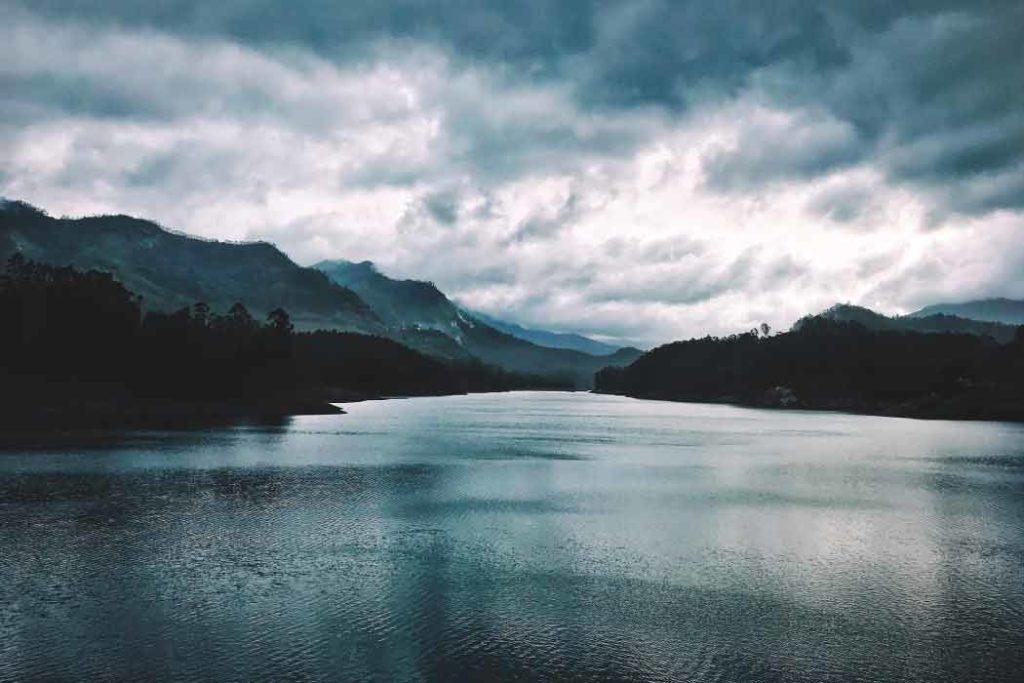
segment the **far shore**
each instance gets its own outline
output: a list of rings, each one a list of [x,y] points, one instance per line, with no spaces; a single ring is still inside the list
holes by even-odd
[[[884,417],[927,420],[1020,422],[1024,422],[1024,405],[1014,403],[991,405],[984,405],[929,398],[916,401],[898,402],[870,402],[844,398],[810,401],[801,400],[785,406],[767,399],[747,399],[735,396],[703,397],[690,396],[680,397],[650,394],[628,394],[594,389],[592,393],[640,399],[681,403],[700,403],[785,411],[825,412]]]

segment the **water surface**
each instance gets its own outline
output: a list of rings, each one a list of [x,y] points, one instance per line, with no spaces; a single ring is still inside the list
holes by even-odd
[[[348,415],[299,417],[275,424],[186,432],[128,432],[61,439],[0,454],[0,679],[365,680],[569,679],[723,681],[1010,681],[1024,669],[1024,429],[1012,424],[943,422],[653,402],[585,394],[515,393],[354,403]]]

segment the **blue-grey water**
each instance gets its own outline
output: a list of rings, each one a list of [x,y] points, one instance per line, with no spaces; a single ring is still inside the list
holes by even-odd
[[[405,680],[952,681],[1019,681],[1024,669],[1024,428],[1013,424],[942,422],[652,402],[586,394],[515,393],[370,402],[348,405],[348,415],[299,417],[276,424],[181,432],[128,432],[50,440],[0,452],[0,680]]]

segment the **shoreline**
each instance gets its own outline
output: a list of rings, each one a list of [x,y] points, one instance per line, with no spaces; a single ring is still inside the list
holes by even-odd
[[[370,401],[502,393],[511,393],[517,389],[497,389],[486,391],[381,395],[341,390],[329,390],[312,397],[289,397],[256,401],[223,400],[219,401],[156,400],[121,398],[75,398],[26,406],[7,402],[0,406],[0,447],[54,432],[81,433],[111,430],[179,429],[184,430],[252,424],[279,424],[293,417],[309,415],[344,415],[348,412],[340,405]],[[549,389],[536,389],[540,391],[556,391]]]
[[[858,405],[843,399],[813,403],[801,402],[791,405],[781,405],[762,400],[745,400],[735,396],[719,397],[677,397],[622,393],[595,389],[590,393],[644,400],[684,403],[723,405],[786,412],[815,412],[934,421],[997,422],[1024,423],[1024,405],[1001,410],[964,408],[958,411],[956,406],[948,403],[935,405],[936,409],[928,410],[921,403]]]
[[[732,406],[742,408],[796,412],[829,413],[919,420],[1024,423],[1024,407],[1008,406],[1001,410],[957,410],[958,406],[947,403],[927,406],[921,404],[855,405],[852,401],[802,402],[796,405],[774,405],[767,401],[745,400],[738,397],[676,397],[619,393],[599,390],[504,389],[478,392],[451,392],[399,395],[371,395],[354,392],[329,392],[325,397],[284,399],[256,402],[232,401],[72,401],[31,408],[7,406],[0,416],[0,448],[17,447],[51,440],[60,434],[66,437],[90,434],[97,436],[121,430],[186,430],[252,425],[281,426],[290,418],[305,415],[343,415],[348,413],[340,404],[391,400],[486,394],[508,394],[520,391],[542,391],[548,393],[583,393],[655,401]]]

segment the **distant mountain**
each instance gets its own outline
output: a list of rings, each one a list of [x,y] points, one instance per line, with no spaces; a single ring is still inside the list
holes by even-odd
[[[981,321],[996,322],[1011,325],[1024,325],[1024,300],[1016,300],[1004,298],[992,298],[959,303],[943,303],[927,306],[907,316],[916,318],[930,316],[938,314],[958,317]]]
[[[75,219],[53,218],[32,206],[20,202],[4,201],[0,203],[0,259],[19,251],[29,259],[60,266],[72,265],[80,269],[92,268],[112,272],[126,287],[142,295],[146,309],[170,311],[202,301],[219,310],[227,310],[234,302],[242,302],[254,315],[263,316],[277,307],[286,309],[299,329],[325,328],[379,334],[385,329],[381,321],[356,293],[332,281],[318,270],[298,266],[269,242],[235,243],[204,240],[171,232],[152,222],[122,215],[100,216]]]
[[[570,349],[593,355],[608,355],[617,352],[621,347],[606,344],[575,333],[561,333],[544,330],[526,328],[520,325],[500,320],[478,312],[473,312],[473,316],[494,328],[520,339],[550,348]]]
[[[1016,326],[995,322],[989,322],[940,313],[924,315],[913,314],[906,316],[887,316],[863,307],[847,304],[837,304],[816,316],[807,316],[796,323],[793,328],[796,332],[811,318],[822,318],[830,321],[846,323],[857,323],[872,331],[899,331],[929,333],[962,333],[990,337],[1001,343],[1008,343],[1014,339],[1016,332]]]
[[[514,372],[564,378],[579,388],[591,388],[594,373],[605,366],[618,366],[630,362],[642,353],[636,349],[621,349],[610,354],[597,355],[566,348],[549,348],[508,334],[474,315],[462,311],[432,284],[420,281],[392,279],[382,274],[369,262],[324,261],[314,265],[338,284],[350,288],[366,301],[387,325],[391,335],[413,348],[429,354],[455,360],[462,360],[467,356]]]

